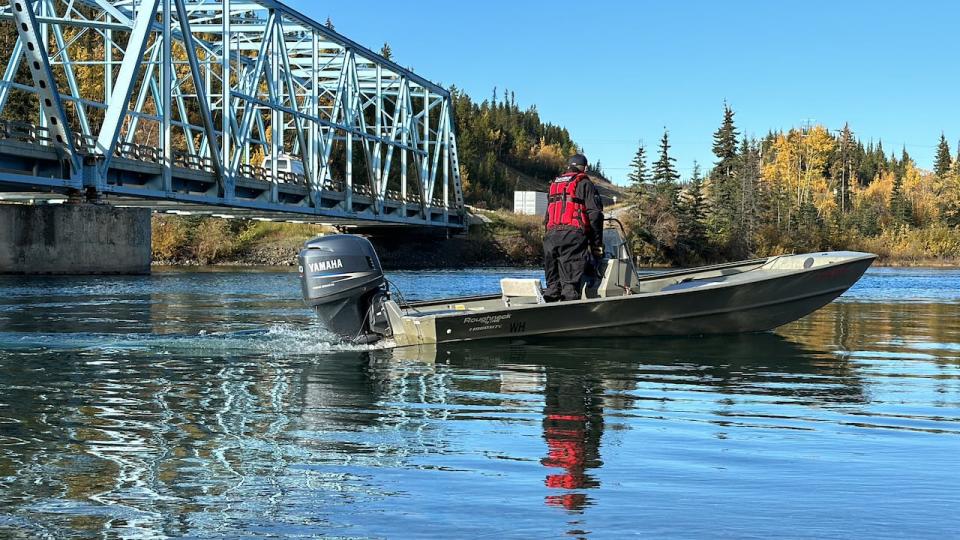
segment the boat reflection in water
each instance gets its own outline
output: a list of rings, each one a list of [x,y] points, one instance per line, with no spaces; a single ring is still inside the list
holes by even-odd
[[[802,405],[856,404],[865,402],[863,385],[842,358],[771,333],[691,338],[599,339],[548,343],[544,341],[487,343],[484,347],[461,345],[436,345],[395,349],[385,357],[374,355],[372,373],[382,372],[391,361],[413,361],[442,364],[444,369],[501,372],[498,387],[484,390],[501,396],[538,394],[542,400],[541,427],[545,449],[539,463],[544,467],[545,504],[580,513],[595,502],[589,493],[602,485],[596,471],[603,467],[602,450],[605,429],[629,430],[630,419],[657,420],[680,413],[713,426],[713,436],[722,439],[742,421],[739,417],[744,403],[765,407],[777,404]],[[711,404],[709,411],[695,411],[695,401],[671,395],[668,391],[700,394]]]

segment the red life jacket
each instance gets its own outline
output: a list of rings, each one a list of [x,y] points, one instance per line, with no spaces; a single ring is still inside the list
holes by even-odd
[[[548,218],[546,229],[549,230],[561,225],[577,228],[586,233],[590,228],[584,200],[576,196],[577,187],[581,181],[589,181],[586,174],[578,172],[568,172],[558,177],[551,183],[548,201]]]

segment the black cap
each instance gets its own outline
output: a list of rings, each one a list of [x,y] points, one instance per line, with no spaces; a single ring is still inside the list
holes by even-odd
[[[586,167],[588,164],[587,158],[582,154],[577,153],[579,154],[575,154],[569,158],[568,163],[569,166],[579,166]]]

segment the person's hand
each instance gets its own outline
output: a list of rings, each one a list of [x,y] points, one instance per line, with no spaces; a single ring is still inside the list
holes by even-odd
[[[602,247],[598,246],[592,246],[590,249],[592,255],[594,259],[598,261],[602,260],[603,256],[603,251]]]

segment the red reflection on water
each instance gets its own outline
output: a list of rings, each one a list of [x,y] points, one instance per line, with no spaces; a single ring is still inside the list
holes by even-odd
[[[540,460],[543,466],[559,470],[546,475],[545,486],[551,489],[572,491],[598,487],[599,483],[587,473],[588,469],[599,466],[599,445],[603,429],[602,408],[590,385],[579,377],[553,377],[549,375],[545,391],[546,404],[544,409],[543,436],[547,445],[547,455]],[[574,511],[580,511],[590,504],[590,499],[584,492],[546,495],[545,504]]]

